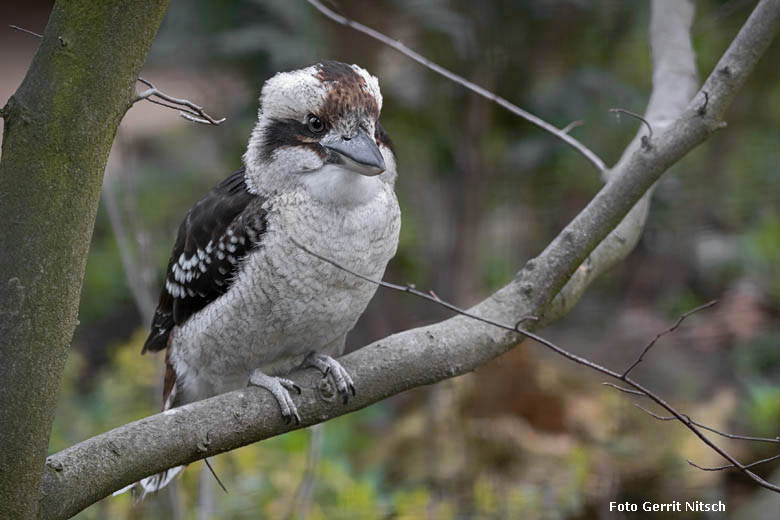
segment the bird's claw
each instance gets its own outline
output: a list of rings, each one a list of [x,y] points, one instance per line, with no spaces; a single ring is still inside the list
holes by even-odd
[[[356,396],[356,391],[351,377],[344,367],[337,361],[331,357],[322,354],[312,353],[305,360],[304,365],[313,367],[321,371],[324,378],[330,376],[344,404],[348,403],[349,395]]]
[[[286,424],[290,424],[293,419],[295,419],[296,424],[300,424],[301,420],[296,407],[290,394],[291,389],[300,395],[302,391],[300,387],[291,380],[277,377],[269,376],[257,369],[251,373],[249,380],[249,385],[261,387],[267,390],[273,395],[280,407],[282,416]]]

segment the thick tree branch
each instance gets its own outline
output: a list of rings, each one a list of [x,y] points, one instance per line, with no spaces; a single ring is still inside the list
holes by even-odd
[[[701,113],[703,94],[697,95],[679,116],[665,128],[658,128],[647,149],[636,149],[613,169],[609,181],[588,205],[537,258],[528,262],[511,283],[468,311],[497,322],[513,323],[522,316],[541,314],[577,268],[669,167],[720,127],[727,107],[780,26],[780,1],[762,0],[711,74],[702,90],[708,92],[708,108]],[[271,395],[259,388],[247,388],[149,417],[87,440],[50,457],[44,477],[42,511],[46,518],[65,518],[124,485],[177,464],[186,463],[289,431],[291,427],[285,424]],[[305,390],[296,400],[302,422],[298,427],[306,427],[363,407],[413,387],[429,384],[467,372],[512,348],[517,342],[517,333],[458,316],[439,323],[389,336],[341,359],[358,387],[358,395],[344,406],[337,402],[334,390],[314,369],[292,374],[292,378]],[[728,461],[750,475],[750,471],[719,450]],[[636,382],[626,380],[636,391],[648,392]],[[704,443],[713,444],[695,430]],[[668,403],[655,401],[669,410]]]
[[[698,84],[694,51],[690,36],[690,28],[693,20],[694,10],[692,2],[673,0],[653,0],[651,4],[651,17],[649,34],[653,71],[653,88],[644,118],[653,128],[664,130],[686,107],[696,91]],[[547,310],[545,321],[549,323],[567,314],[579,300],[589,285],[602,274],[624,259],[634,248],[642,235],[654,188],[650,188],[620,223],[599,245],[575,272]],[[622,165],[641,148],[644,130],[640,129],[614,168],[606,171],[604,177],[607,182],[615,171],[621,171]]]
[[[538,258],[554,266],[559,265],[562,269],[552,268],[549,273],[556,278],[564,272],[573,272],[572,261],[580,262],[585,259],[572,256],[591,249],[594,242],[599,243],[604,237],[601,233],[591,234],[594,230],[611,228],[631,207],[660,177],[668,168],[717,130],[724,126],[723,117],[734,96],[778,30],[780,3],[774,0],[762,0],[755,9],[702,87],[677,119],[656,134],[646,149],[638,148],[612,169],[611,180]],[[705,99],[704,91],[707,93],[708,103],[706,110],[701,110]]]

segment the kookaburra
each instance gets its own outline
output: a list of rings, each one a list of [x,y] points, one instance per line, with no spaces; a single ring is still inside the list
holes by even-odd
[[[345,401],[354,389],[349,373],[333,358],[342,354],[346,338],[378,287],[307,253],[300,245],[351,270],[379,280],[397,247],[400,225],[400,211],[394,191],[396,165],[389,138],[379,122],[382,99],[377,79],[358,66],[327,60],[304,69],[276,74],[262,88],[258,118],[243,158],[243,167],[218,184],[190,209],[179,229],[159,302],[143,352],[167,349],[163,396],[164,410],[253,384],[268,389],[278,401],[285,420],[299,419],[290,391],[301,391],[293,382],[283,377],[297,367],[314,366],[330,378]],[[175,469],[138,482],[144,493],[164,487],[179,470]]]

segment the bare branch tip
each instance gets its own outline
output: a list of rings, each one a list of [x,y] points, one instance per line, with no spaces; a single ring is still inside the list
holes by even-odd
[[[610,108],[609,112],[615,113],[619,119],[620,114],[625,114],[632,117],[637,119],[644,123],[648,129],[649,133],[647,137],[648,140],[651,140],[653,136],[653,131],[652,127],[648,121],[642,116],[636,113],[626,109],[620,108]],[[643,146],[650,147],[649,142],[643,141]]]
[[[709,470],[695,463],[691,460],[690,459],[686,459],[686,462],[690,465],[700,470],[705,471],[709,471]]]
[[[584,125],[584,121],[582,120],[576,120],[571,122],[563,128],[562,127],[561,131],[563,134],[567,134],[572,130],[576,128]]]
[[[226,120],[226,118],[215,120],[209,117],[208,119],[196,116],[184,111],[179,112],[180,117],[192,122],[203,124],[216,126],[220,124]]]
[[[137,79],[137,81],[142,83],[148,87],[152,89],[155,89],[155,86],[149,81],[139,76]]]
[[[610,387],[627,394],[636,395],[647,397],[648,395],[644,392],[638,390],[634,390],[619,386],[613,383],[607,382],[602,382],[602,385]]]
[[[690,465],[700,470],[712,472],[713,471],[720,471],[734,468],[743,471],[765,463],[771,462],[780,459],[780,454],[778,454],[773,456],[755,461],[751,463],[744,465],[737,463],[732,463],[720,466],[710,467],[704,467],[692,462],[691,460],[686,460]],[[751,475],[755,475],[751,472],[745,472]],[[775,489],[770,487],[769,489]]]
[[[685,319],[694,314],[701,311],[712,307],[718,303],[717,298],[694,308],[680,315],[674,324],[665,330],[657,334],[644,348],[635,360],[622,374],[621,379],[625,379],[632,370],[643,361],[646,355],[658,341],[662,337],[676,330],[682,323]]]
[[[208,460],[208,458],[204,458],[203,460],[208,469],[218,484],[224,492],[224,493],[229,494],[229,493],[226,487],[218,476]]]
[[[539,321],[539,317],[534,315],[527,315],[519,318],[516,322],[514,328],[517,332],[523,333],[523,331],[521,325],[522,324],[527,321]]]
[[[200,106],[186,99],[182,99],[171,96],[158,89],[149,81],[139,76],[136,81],[143,83],[148,89],[137,95],[131,104],[144,100],[172,109],[179,110],[179,115],[186,120],[197,123],[217,126],[226,120],[227,118],[215,119],[211,116]],[[154,97],[160,98],[163,102],[152,98]]]
[[[635,407],[639,408],[641,410],[652,417],[658,420],[663,421],[668,421],[677,419],[673,416],[662,416],[657,414],[642,406],[637,403],[633,403]]]
[[[21,27],[16,25],[10,24],[9,23],[8,27],[15,30],[40,38],[43,38],[43,35],[38,33]]]

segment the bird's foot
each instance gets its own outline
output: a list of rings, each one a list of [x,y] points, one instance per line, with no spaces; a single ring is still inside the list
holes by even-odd
[[[330,376],[339,394],[342,398],[344,405],[348,402],[350,391],[353,397],[356,394],[354,385],[351,377],[344,367],[337,361],[329,356],[312,352],[305,358],[303,367],[313,367],[321,371],[324,377]]]
[[[269,391],[277,401],[280,407],[282,416],[288,425],[293,418],[300,425],[300,418],[296,407],[289,392],[294,390],[299,396],[301,393],[301,388],[291,380],[267,375],[258,369],[255,369],[251,374],[249,380],[249,385],[261,387]]]

